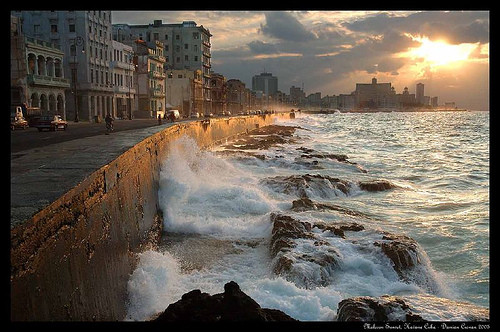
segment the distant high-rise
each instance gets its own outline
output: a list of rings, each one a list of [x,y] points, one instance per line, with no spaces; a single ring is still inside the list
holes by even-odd
[[[422,83],[418,83],[416,86],[416,100],[418,104],[424,104],[424,84]]]
[[[267,95],[273,95],[277,93],[278,89],[278,78],[274,76],[270,73],[265,72],[258,75],[253,76],[252,81],[252,91],[261,91]]]

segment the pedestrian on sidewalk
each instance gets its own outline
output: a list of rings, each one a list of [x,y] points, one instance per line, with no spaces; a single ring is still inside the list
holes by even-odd
[[[158,125],[161,125],[162,123],[162,118],[160,113],[158,116]]]

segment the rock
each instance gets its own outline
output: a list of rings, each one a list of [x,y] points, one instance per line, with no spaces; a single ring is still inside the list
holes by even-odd
[[[285,251],[294,246],[292,239],[303,238],[314,238],[311,232],[311,224],[297,220],[291,217],[290,216],[272,213],[270,218],[273,225],[271,240],[271,255],[276,256],[279,251]]]
[[[295,195],[298,197],[308,197],[307,190],[312,190],[321,197],[328,198],[333,195],[336,196],[340,195],[333,189],[337,189],[347,196],[352,185],[347,181],[331,177],[318,174],[314,175],[308,174],[304,175],[280,176],[264,179],[263,183],[271,187],[277,191],[290,195]]]
[[[421,263],[420,256],[420,251],[418,243],[413,239],[404,235],[398,235],[387,233],[382,237],[382,241],[375,242],[374,245],[379,246],[387,257],[391,260],[394,269],[402,279],[406,279],[406,271],[411,268],[412,268]]]
[[[292,211],[299,212],[314,210],[332,210],[336,211],[352,216],[366,218],[371,219],[371,217],[367,215],[357,211],[332,204],[317,203],[313,201],[306,197],[304,197],[299,199],[292,202]]]
[[[318,152],[313,149],[306,148],[305,147],[301,147],[296,149],[303,152],[303,153],[300,158],[312,159],[310,158],[323,159],[329,159],[336,160],[343,163],[354,165],[363,173],[367,173],[367,171],[362,167],[356,163],[348,160],[348,156],[344,154],[330,154]]]
[[[224,293],[216,294],[212,296],[207,293],[203,293],[199,290],[194,290],[183,295],[180,300],[169,305],[165,311],[157,317],[154,321],[159,322],[215,322],[219,321],[224,322],[259,321],[297,321],[280,310],[273,309],[261,308],[259,304],[241,290],[239,286],[236,282],[232,281],[224,285]]]
[[[398,297],[384,295],[378,298],[374,298],[366,296],[357,297],[345,299],[339,303],[337,313],[337,321],[355,321],[359,322],[374,321],[406,321],[408,322],[425,321],[421,316],[414,314],[404,300]]]
[[[328,284],[334,269],[338,266],[339,262],[340,256],[336,248],[329,243],[313,233],[311,224],[307,222],[303,222],[286,215],[276,214],[271,214],[271,221],[273,225],[270,247],[271,254],[274,259],[273,272],[310,289],[319,285],[324,286]],[[316,249],[305,252],[300,249],[296,249],[298,239],[309,241]]]
[[[385,180],[371,180],[369,181],[360,181],[359,184],[360,189],[367,191],[373,192],[376,191],[382,191],[396,188],[398,187],[389,181]]]
[[[265,150],[275,145],[295,142],[295,140],[292,136],[296,129],[301,127],[274,125],[271,125],[255,129],[244,135],[239,136],[236,140],[223,146],[227,149],[244,150]]]

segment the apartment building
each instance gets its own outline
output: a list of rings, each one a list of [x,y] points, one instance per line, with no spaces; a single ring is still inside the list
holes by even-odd
[[[134,52],[134,65],[136,68],[135,75],[135,79],[137,86],[136,93],[138,101],[136,110],[134,112],[134,117],[147,118],[156,118],[158,114],[164,116],[165,108],[165,79],[166,77],[164,69],[165,58],[163,54],[164,48],[163,43],[159,41],[151,42],[146,42],[142,40],[136,40],[131,45]]]
[[[39,107],[44,115],[60,115],[66,119],[66,103],[65,90],[70,87],[69,79],[64,77],[63,64],[64,54],[61,49],[60,45],[47,42],[22,35],[18,17],[11,16],[11,101],[14,105],[23,103],[29,107]]]
[[[203,105],[204,113],[208,113],[212,112],[210,85],[211,53],[211,45],[210,41],[211,35],[209,30],[203,27],[203,25],[199,26],[193,21],[187,21],[177,24],[165,24],[160,20],[155,20],[152,24],[142,25],[118,24],[113,24],[113,35],[115,40],[125,43],[129,40],[134,40],[138,39],[147,42],[161,41],[164,44],[165,70],[200,70],[202,74],[203,96]]]
[[[115,69],[117,75],[125,75],[124,78],[130,76],[122,71],[132,70],[136,67],[127,67],[117,62],[114,51],[114,47],[123,48],[117,44],[113,43],[112,36],[111,11],[73,11],[13,11],[12,15],[19,17],[24,35],[37,40],[41,40],[51,45],[61,45],[61,50],[64,55],[62,61],[63,77],[70,79],[70,87],[65,90],[66,112],[68,119],[83,120],[93,120],[104,117],[108,113],[118,117],[118,106],[123,104],[124,90],[122,85],[115,86]],[[126,89],[129,99],[133,97],[133,92]]]
[[[133,116],[133,110],[137,109],[135,102],[136,86],[134,78],[135,69],[134,58],[134,52],[132,46],[126,45],[113,40],[112,45],[113,54],[111,59],[110,66],[112,73],[112,83],[114,90],[113,108],[116,112],[116,117],[131,119]]]

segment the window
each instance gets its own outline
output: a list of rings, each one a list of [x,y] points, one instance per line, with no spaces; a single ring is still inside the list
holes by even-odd
[[[185,61],[189,61],[189,56],[187,55],[185,55],[184,59]]]
[[[180,40],[180,35],[176,35],[176,40]]]
[[[58,32],[58,28],[57,24],[53,24],[55,25],[51,25],[51,33],[56,33]]]
[[[188,50],[189,46],[188,44],[184,44],[184,49],[187,50]]]
[[[176,60],[178,64],[180,61],[180,57],[177,57]]]
[[[35,34],[39,34],[40,32],[40,25],[35,24],[34,27],[34,32]]]
[[[70,24],[69,27],[69,32],[75,32],[76,31],[75,28],[75,24]]]
[[[197,52],[198,50],[198,45],[194,45],[194,51]]]
[[[93,70],[94,69],[90,69],[90,75],[91,83],[94,83]]]
[[[165,40],[168,40],[169,39],[167,34],[165,34]]]
[[[176,47],[176,52],[180,52],[180,47],[178,44]]]
[[[199,39],[199,32],[193,32],[193,39]]]
[[[194,56],[194,61],[197,62],[198,60],[198,56]]]
[[[159,33],[154,33],[153,36],[154,40],[158,40],[159,38]]]

